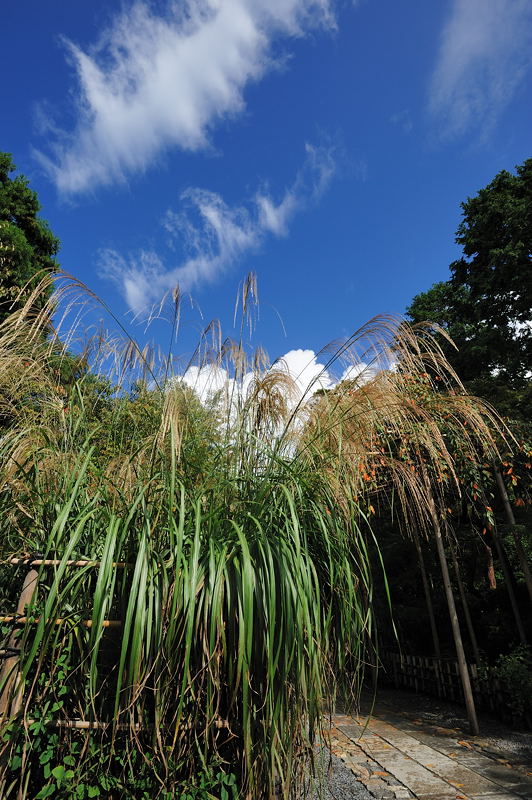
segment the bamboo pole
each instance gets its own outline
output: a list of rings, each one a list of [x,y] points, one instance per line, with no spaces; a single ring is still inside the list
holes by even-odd
[[[108,729],[141,731],[144,726],[140,723],[115,723],[112,721],[99,721],[64,719],[58,719],[54,720],[47,720],[44,724],[48,727],[82,730],[106,730]],[[25,720],[27,725],[30,725],[36,720],[30,719]]]
[[[0,616],[0,623],[13,623],[16,625],[23,625],[28,622],[31,624],[37,624],[41,621],[40,618],[33,618],[17,614],[17,615]],[[112,620],[104,619],[101,623],[101,627],[109,627],[113,628],[122,626],[122,620]],[[67,623],[73,620],[70,618],[46,619],[47,624],[51,622],[58,625]],[[93,620],[82,620],[74,624],[83,626],[89,628],[93,627]]]
[[[480,665],[480,654],[477,640],[464,587],[454,546],[451,544],[450,550],[458,587],[467,627],[476,664]]]
[[[428,579],[419,536],[417,530],[414,530],[413,538],[417,553],[418,559],[424,590],[425,598],[430,624],[433,644],[434,654],[439,661],[441,654],[439,638],[435,619],[433,606],[429,583]]]
[[[486,542],[483,538],[482,543],[484,548],[486,560],[486,576],[489,590],[492,591],[497,589],[497,583],[495,573],[492,549]]]
[[[140,723],[116,723],[112,721],[62,719],[48,720],[43,723],[48,727],[82,730],[105,730],[109,729],[118,730],[132,730],[139,731],[153,728],[153,725],[144,725]],[[230,730],[230,725],[228,721],[221,719],[212,721],[209,725],[214,728],[220,730],[225,729]],[[203,727],[201,726],[194,726],[189,723],[180,726],[186,730],[190,730],[194,727]],[[31,718],[25,719],[26,725],[31,725],[35,720]]]
[[[516,524],[515,517],[500,470],[494,466],[494,472],[498,488],[503,504],[508,523],[511,527],[512,534],[514,539],[519,560],[525,579],[530,599],[532,602],[532,575],[526,554]]]
[[[99,567],[102,562],[90,560],[71,560],[64,562],[61,560],[52,559],[12,558],[5,562],[12,565],[44,566],[58,566],[62,565],[72,567]],[[115,568],[126,568],[134,565],[125,562],[113,562],[112,566]]]
[[[434,521],[436,543],[450,618],[457,657],[459,670],[464,696],[468,718],[472,735],[479,735],[479,728],[471,685],[462,639],[448,568],[440,527],[436,517]]]

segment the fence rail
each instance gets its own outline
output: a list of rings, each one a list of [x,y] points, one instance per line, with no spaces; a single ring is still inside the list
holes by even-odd
[[[438,659],[434,657],[412,655],[385,650],[381,655],[382,667],[385,679],[398,687],[404,687],[464,705],[464,696],[457,661],[452,659]],[[520,724],[532,728],[532,719],[530,714],[525,711],[521,714],[517,713],[512,702],[512,695],[499,679],[490,673],[490,667],[478,668],[477,664],[467,664],[476,705],[480,708],[490,711],[511,724]]]

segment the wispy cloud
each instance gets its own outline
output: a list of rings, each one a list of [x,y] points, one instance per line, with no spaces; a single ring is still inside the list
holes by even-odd
[[[283,36],[299,36],[317,25],[335,25],[328,0],[169,0],[165,3],[166,13],[157,13],[154,6],[145,0],[137,0],[118,16],[88,53],[71,41],[64,40],[77,75],[77,121],[71,132],[50,129],[52,136],[51,152],[36,154],[62,193],[75,193],[125,179],[129,174],[146,169],[161,152],[170,147],[195,150],[208,146],[209,132],[221,117],[240,112],[244,107],[243,91],[249,82],[257,80],[276,63],[272,51],[272,43]]]
[[[437,64],[431,81],[429,108],[445,136],[455,136],[472,129],[486,131],[493,125],[522,82],[532,63],[532,3],[528,0],[453,0],[450,16],[443,30]]]
[[[305,162],[291,186],[285,191],[280,200],[276,200],[269,191],[260,190],[247,206],[229,207],[220,195],[203,189],[190,188],[181,194],[179,211],[168,210],[163,223],[166,230],[178,243],[187,255],[177,266],[168,266],[158,254],[152,251],[143,251],[127,258],[111,248],[101,251],[99,259],[99,270],[101,275],[114,281],[118,286],[130,309],[139,314],[161,300],[162,296],[177,285],[185,292],[216,279],[248,252],[258,248],[268,233],[277,236],[285,235],[294,215],[319,200],[333,176],[335,169],[334,153],[331,149],[307,144]]]

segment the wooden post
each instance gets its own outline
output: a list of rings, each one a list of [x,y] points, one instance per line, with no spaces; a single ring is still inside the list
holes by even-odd
[[[20,677],[17,669],[20,658],[18,651],[19,639],[17,632],[13,630],[7,646],[9,650],[13,649],[14,653],[5,658],[0,674],[0,687],[2,687],[0,695],[0,718],[5,715],[14,716],[20,709],[22,702],[22,688],[20,684]],[[17,609],[17,615],[21,616],[25,614],[26,608],[31,602],[36,591],[39,574],[37,570],[31,568],[25,578]]]

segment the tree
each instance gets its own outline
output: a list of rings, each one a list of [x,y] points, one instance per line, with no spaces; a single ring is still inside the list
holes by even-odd
[[[451,276],[448,281],[435,284],[427,291],[415,297],[407,313],[413,321],[432,320],[445,328],[458,347],[457,351],[448,345],[446,355],[471,393],[485,397],[507,418],[515,440],[511,445],[512,453],[504,455],[502,463],[472,465],[464,461],[458,470],[463,491],[462,506],[467,508],[471,524],[476,518],[489,554],[493,545],[501,568],[521,641],[526,637],[514,588],[515,575],[506,550],[513,547],[529,593],[532,598],[532,580],[527,551],[530,546],[524,534],[525,524],[527,506],[532,488],[530,477],[530,409],[532,395],[532,159],[528,159],[512,173],[501,171],[489,185],[462,204],[463,216],[455,240],[463,247],[463,256],[450,265]],[[503,545],[505,527],[509,533]]]
[[[29,293],[38,280],[43,271],[54,271],[59,267],[56,258],[60,242],[51,232],[47,223],[38,216],[40,206],[36,192],[30,188],[26,179],[20,175],[14,178],[9,177],[15,168],[9,153],[0,153],[0,323],[13,308],[21,289],[27,286]]]
[[[524,416],[532,396],[531,374],[532,370],[532,159],[528,159],[513,173],[501,171],[489,185],[462,204],[463,218],[457,231],[456,240],[463,248],[463,256],[450,265],[451,276],[448,281],[434,284],[429,290],[416,296],[407,311],[408,316],[416,322],[428,319],[439,324],[447,330],[459,349],[454,353],[450,347],[446,354],[470,390],[489,399],[504,413],[510,416]]]

